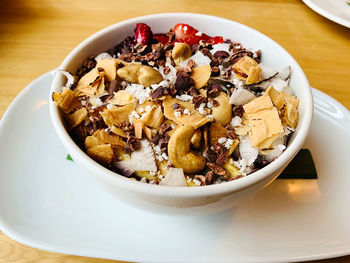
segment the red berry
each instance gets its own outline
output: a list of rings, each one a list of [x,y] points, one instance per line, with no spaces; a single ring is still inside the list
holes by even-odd
[[[169,37],[165,34],[154,34],[153,37],[153,39],[156,39],[159,43],[163,43],[164,44],[168,43]]]
[[[149,44],[152,38],[152,32],[150,27],[146,24],[142,23],[138,23],[137,25],[136,23],[136,29],[135,27],[134,34],[135,42],[140,44],[145,45]]]
[[[198,30],[187,24],[180,23],[176,25],[175,25],[174,29],[175,37],[176,41],[178,39],[183,39],[188,37],[193,36],[198,32]]]

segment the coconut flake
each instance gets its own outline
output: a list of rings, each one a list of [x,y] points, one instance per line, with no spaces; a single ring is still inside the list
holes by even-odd
[[[284,68],[279,71],[277,77],[283,80],[287,80],[290,76],[291,72],[291,66],[288,66]]]
[[[113,58],[110,54],[103,52],[105,53],[101,53],[95,57],[95,59],[96,61],[104,59],[113,59]]]
[[[239,147],[239,151],[242,158],[242,159],[246,161],[247,166],[249,166],[253,164],[256,159],[258,155],[258,149],[252,147],[250,141],[251,140],[247,137],[240,137]]]
[[[243,105],[249,102],[255,98],[255,95],[249,91],[243,88],[236,88],[232,94],[229,102],[230,104],[239,105]]]
[[[264,80],[269,79],[274,76],[278,73],[278,71],[262,63],[259,64],[261,65],[259,65],[262,71],[262,79]]]
[[[238,116],[234,116],[231,120],[230,125],[234,127],[238,127],[242,126],[242,119]]]
[[[185,187],[187,186],[186,181],[183,170],[182,168],[169,168],[167,175],[165,176],[159,184],[159,185],[172,186],[180,186]]]
[[[196,66],[209,65],[211,63],[211,59],[203,54],[203,53],[199,51],[194,54],[194,55],[189,58],[185,60],[180,63],[180,67],[186,67],[189,60],[192,59],[196,65]]]
[[[57,75],[55,74],[60,74],[65,76],[67,78],[67,82],[66,83],[65,88],[70,88],[74,83],[74,78],[69,72],[62,70],[58,70],[54,72],[53,73],[55,77]]]

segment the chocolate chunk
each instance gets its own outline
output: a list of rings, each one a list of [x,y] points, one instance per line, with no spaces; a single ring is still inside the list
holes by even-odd
[[[128,136],[127,141],[127,149],[132,151],[136,151],[137,150],[141,147],[141,143],[140,142],[136,137],[132,136]]]
[[[110,54],[115,56],[116,58],[118,55],[119,54],[125,54],[132,53],[133,49],[134,42],[134,38],[130,36],[128,36],[121,42],[117,45],[111,50],[109,52]]]
[[[217,51],[214,53],[214,57],[217,58],[226,58],[230,56],[229,53],[228,53],[225,51]]]
[[[204,103],[205,99],[204,97],[200,95],[196,95],[195,97],[194,95],[192,101],[196,109],[197,108],[203,103]]]
[[[114,94],[106,94],[108,95],[104,95],[100,97],[100,99],[103,103],[107,103],[112,97],[113,99]]]
[[[159,136],[161,135],[156,134],[158,135],[156,135],[152,138],[151,142],[153,145],[157,145],[161,137]]]
[[[201,184],[199,185],[203,186],[206,185],[206,177],[202,175],[196,175],[195,174],[194,179],[199,181]]]
[[[152,99],[156,99],[161,97],[167,94],[167,90],[162,86],[159,87],[155,90],[153,91],[151,95]]]
[[[122,88],[121,84],[121,80],[118,76],[117,78],[111,81],[107,90],[108,94],[114,94],[112,93],[116,92]]]
[[[208,161],[209,162],[215,163],[217,158],[217,153],[209,147],[204,151],[204,156],[205,154],[206,158]]]
[[[220,75],[220,71],[219,67],[212,67],[211,70],[211,75],[212,77],[216,77]]]
[[[211,171],[209,171],[207,172],[205,178],[206,176],[206,185],[212,184],[214,175],[215,174]]]
[[[172,128],[171,125],[167,123],[163,123],[160,127],[160,130],[159,131],[161,135],[162,135],[168,131],[173,129]]]
[[[225,179],[226,180],[228,180],[230,176],[229,172],[226,169],[219,165],[214,163],[207,163],[207,165],[215,174],[219,175]]]
[[[183,91],[188,90],[192,85],[193,87],[193,80],[188,76],[184,74],[177,74],[176,80],[175,81],[174,86],[177,91]]]

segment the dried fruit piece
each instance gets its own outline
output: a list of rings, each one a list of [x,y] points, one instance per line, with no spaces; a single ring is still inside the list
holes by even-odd
[[[189,102],[185,102],[168,96],[163,102],[164,112],[165,117],[175,122],[179,125],[190,125],[194,127],[196,129],[211,121],[211,119],[207,117],[202,115],[197,111],[194,109],[194,105],[193,104]],[[191,115],[185,114],[183,114],[179,116],[175,116],[175,111],[173,108],[174,103],[179,105],[185,109],[187,109],[190,114]]]
[[[84,120],[87,115],[87,111],[86,108],[82,108],[80,109],[75,111],[74,113],[70,114],[64,116],[64,119],[68,127],[68,130],[70,130],[77,126]]]
[[[114,156],[113,150],[110,144],[106,144],[102,145],[97,145],[87,149],[87,154],[93,159],[99,162],[107,164],[111,164],[113,160]]]
[[[112,104],[120,106],[124,106],[130,104],[135,103],[136,101],[133,96],[133,95],[129,93],[124,90],[119,90],[118,92],[114,92],[114,94],[113,98],[108,101],[111,105]]]
[[[90,96],[88,97],[94,96],[97,89],[100,83],[103,72],[98,71],[98,69],[94,68],[80,79],[77,85],[74,89],[73,91],[75,92],[77,96]]]
[[[247,104],[243,106],[249,120],[250,130],[250,140],[253,147],[261,147],[265,140],[269,139],[273,136],[283,134],[283,128],[277,109],[274,107],[270,98],[268,95],[265,95],[255,99]]]
[[[199,66],[193,69],[192,68],[191,78],[193,79],[194,85],[196,89],[199,89],[206,85],[211,75],[211,69],[210,65],[202,65],[204,66]]]
[[[245,80],[247,85],[259,82],[262,80],[261,72],[262,72],[260,67],[256,61],[250,57],[246,55],[241,59],[233,65],[232,69],[235,73],[235,77]]]
[[[133,118],[133,123],[134,127],[135,137],[138,139],[142,139],[142,133],[144,124],[142,120],[140,119]]]
[[[125,132],[126,131],[121,130],[123,129],[117,128],[117,127],[113,125],[114,126],[110,126],[111,131],[115,134],[122,137],[127,138],[127,136]]]
[[[120,107],[115,106],[109,109],[106,109],[100,113],[106,125],[110,127],[114,125],[119,126],[124,122],[129,122],[129,116],[134,109],[134,105],[131,104]]]
[[[62,93],[58,93],[54,92],[52,98],[53,96],[53,100],[57,103],[57,105],[63,112],[67,114],[69,113],[78,107],[82,105],[81,104],[80,102],[73,91],[69,89],[65,89]]]
[[[143,117],[142,115],[142,120],[145,125],[149,127],[155,128],[159,128],[163,122],[164,118],[164,116],[160,107],[158,106],[152,106],[151,110],[147,112]]]
[[[210,139],[210,143],[211,145],[215,145],[218,141],[218,139],[225,137],[228,130],[219,124],[214,122],[214,123],[211,124],[209,130]]]
[[[126,143],[124,142],[120,136],[113,134],[107,134],[105,130],[103,129],[99,129],[92,135],[97,138],[101,145],[102,144],[110,144],[113,146],[117,146],[126,147]]]
[[[104,75],[105,79],[110,82],[116,78],[117,68],[118,64],[116,59],[99,59],[97,62],[96,66],[97,70],[98,68],[102,68],[105,74]]]

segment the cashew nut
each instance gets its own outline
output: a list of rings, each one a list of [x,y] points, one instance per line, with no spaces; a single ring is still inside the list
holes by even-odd
[[[131,83],[135,83],[140,84],[147,87],[153,84],[157,84],[163,80],[163,78],[160,72],[149,66],[137,64],[130,64],[117,70],[117,75],[124,80]]]
[[[184,43],[176,43],[176,44],[172,51],[172,57],[176,65],[178,65],[183,61],[190,57],[191,57],[192,53],[191,52],[191,48],[188,44]]]
[[[194,132],[194,133],[191,139],[191,144],[195,147],[193,148],[199,149],[201,146],[201,141],[202,133],[200,129],[196,129]]]
[[[171,163],[177,168],[182,168],[185,173],[195,173],[201,171],[205,166],[205,159],[201,155],[197,155],[190,150],[191,139],[194,133],[195,129],[189,125],[187,125],[178,127],[172,135],[169,141],[168,146],[168,153]]]
[[[212,110],[212,114],[214,121],[223,126],[226,126],[230,122],[232,114],[232,106],[233,105],[229,104],[229,98],[227,94],[223,92],[220,92],[219,96],[214,99],[220,104],[216,107],[213,107]]]

